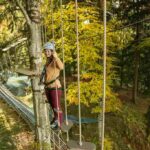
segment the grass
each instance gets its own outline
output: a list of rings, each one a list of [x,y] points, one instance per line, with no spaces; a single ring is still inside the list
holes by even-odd
[[[0,101],[0,136],[0,150],[20,150],[29,149],[31,145],[31,143],[34,139],[33,138],[32,132],[31,134],[30,130],[23,120],[19,117],[17,113],[13,110],[5,103],[1,100]]]

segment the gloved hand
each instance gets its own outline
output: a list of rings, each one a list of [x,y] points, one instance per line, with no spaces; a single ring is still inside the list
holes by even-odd
[[[58,57],[57,53],[54,51],[53,54],[52,54],[55,59],[59,58]]]

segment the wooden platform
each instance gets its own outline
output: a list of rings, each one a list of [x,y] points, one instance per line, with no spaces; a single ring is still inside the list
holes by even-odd
[[[73,122],[70,120],[68,120],[68,124],[66,124],[66,121],[63,122],[61,128],[62,131],[64,132],[68,132],[71,128],[73,126]]]
[[[69,141],[68,141],[67,145],[69,148],[69,150],[96,150],[96,145],[92,143],[88,142],[83,142],[81,147],[79,144],[79,141],[75,141],[71,140]]]
[[[14,71],[20,74],[22,74],[28,76],[36,76],[37,74],[35,71],[27,69],[17,69]]]

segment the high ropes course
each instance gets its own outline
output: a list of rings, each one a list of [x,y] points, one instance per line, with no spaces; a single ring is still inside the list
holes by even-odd
[[[79,139],[78,141],[74,141],[69,139],[69,135],[68,133],[73,124],[68,118],[67,110],[66,93],[65,73],[65,69],[63,70],[64,82],[64,89],[65,109],[65,123],[66,124],[62,125],[62,130],[57,131],[53,130],[50,128],[46,131],[48,131],[47,136],[50,143],[50,149],[63,150],[92,150],[96,150],[96,148],[95,144],[88,142],[82,141],[82,124],[81,111],[80,90],[80,50],[79,43],[78,22],[78,4],[77,0],[75,0],[75,4],[76,24],[76,37],[77,57],[77,70],[78,74],[77,78],[78,88],[78,105],[79,135]],[[35,119],[34,114],[32,109],[31,109],[20,101],[16,99],[14,95],[1,83],[0,86],[0,97],[6,101],[10,106],[18,112],[21,116],[29,125],[32,130],[35,130]],[[105,128],[104,130],[105,124],[105,109],[106,89],[106,0],[104,0],[104,20],[103,18],[104,24],[104,40],[103,71],[103,97],[102,104],[100,101],[99,107],[102,107],[102,113],[98,116],[100,116],[98,121],[99,123],[99,134],[100,140],[101,150],[104,150],[104,134]],[[65,65],[64,56],[64,50],[63,25],[63,21],[61,18],[61,26],[62,44],[63,58],[63,62]],[[33,71],[18,69],[18,73],[24,74],[28,76],[33,76],[34,72]],[[28,39],[24,38],[23,39],[4,49],[3,50],[3,51],[7,51],[19,43],[24,42]],[[52,15],[52,35],[53,40],[55,40],[54,29],[54,25],[53,14]],[[61,131],[65,131],[67,134],[67,138],[65,141],[62,137]],[[62,0],[60,0],[60,6],[61,16],[62,14]],[[7,61],[11,62],[10,57],[8,54],[8,60],[5,55],[6,62]],[[53,10],[53,4],[51,0],[51,9]],[[3,67],[1,63],[1,70],[3,70]],[[54,12],[52,10],[51,12],[52,14]],[[46,40],[42,43],[46,42]]]
[[[6,101],[7,103],[8,104],[22,117],[29,126],[31,130],[34,130],[35,124],[35,120],[33,110],[29,107],[17,99],[15,97],[5,86],[1,84],[0,87],[0,97]],[[56,149],[63,150],[67,150],[69,148],[62,138],[61,137],[59,131],[58,133],[55,131],[51,129],[49,129],[51,134],[50,139],[51,145],[51,149],[58,148]]]

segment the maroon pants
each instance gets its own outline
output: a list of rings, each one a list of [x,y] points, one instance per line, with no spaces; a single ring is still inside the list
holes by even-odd
[[[58,89],[57,90],[55,89],[45,89],[45,92],[48,100],[51,106],[54,113],[54,118],[56,121],[57,119],[61,128],[61,125],[63,121],[63,115],[60,104],[61,94],[62,96],[62,90]]]

